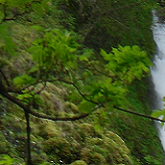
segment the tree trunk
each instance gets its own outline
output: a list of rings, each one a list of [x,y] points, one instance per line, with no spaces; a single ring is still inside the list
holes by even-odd
[[[26,110],[25,112],[26,121],[26,125],[27,139],[27,165],[32,165],[31,154],[31,150],[30,135],[30,130],[31,132],[30,127],[29,114]]]

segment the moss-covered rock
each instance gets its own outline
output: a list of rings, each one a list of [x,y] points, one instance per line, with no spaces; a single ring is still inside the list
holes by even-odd
[[[72,113],[71,112],[74,114],[79,113],[79,108],[73,103],[69,102],[65,102],[65,106],[64,107],[66,112]]]
[[[0,150],[0,154],[7,152],[8,145],[9,145],[5,137],[2,133],[1,131],[0,136],[0,140],[1,138],[0,143],[0,147],[1,145]]]
[[[54,155],[56,157],[58,156],[60,158],[64,161],[68,163],[71,161],[72,161],[71,145],[70,144],[66,139],[62,138],[58,138],[54,137],[55,138],[51,138],[44,142],[44,151],[49,155]]]
[[[95,136],[96,132],[93,125],[89,123],[83,123],[78,125],[79,130],[78,130],[82,138],[83,137]]]
[[[85,161],[81,160],[77,160],[72,163],[69,165],[87,165]]]
[[[107,136],[101,133],[102,138],[87,138],[86,141],[86,147],[81,150],[81,159],[88,163],[89,164],[97,164],[99,165],[106,164],[110,163],[115,165],[118,164],[124,163],[125,164],[132,164],[132,161],[130,157],[130,152],[123,140],[117,135],[114,133],[109,131],[107,134],[109,135]]]

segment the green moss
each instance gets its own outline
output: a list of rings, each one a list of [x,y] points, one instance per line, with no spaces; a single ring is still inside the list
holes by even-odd
[[[32,153],[32,160],[34,165],[38,165],[42,163],[43,161],[44,163],[44,159],[40,156],[41,155],[33,152]]]
[[[29,26],[28,26],[21,24],[13,22],[10,26],[12,27],[12,33],[14,37],[14,42],[16,43],[17,47],[17,49],[22,50],[26,50],[39,35],[38,35],[36,31]]]
[[[58,160],[59,159],[61,158],[64,161],[70,163],[68,162],[72,161],[72,154],[70,148],[71,150],[71,146],[69,142],[63,138],[59,138],[56,137],[52,138],[51,138],[45,141],[44,144],[44,151],[48,154],[52,155],[56,156],[54,155],[58,156]]]
[[[48,139],[52,137],[61,137],[61,132],[56,128],[58,127],[55,122],[50,121],[42,120],[44,121],[40,120],[38,121],[34,120],[34,123],[32,125],[32,133],[41,137],[45,139]]]
[[[125,154],[129,154],[130,152],[126,145],[126,143],[120,138],[122,137],[120,137],[116,134],[112,133],[114,132],[108,131],[103,138],[104,139],[108,138],[111,139],[112,142],[117,144],[117,145],[121,152]]]
[[[1,138],[0,143],[0,147],[1,145],[0,150],[0,154],[6,153],[8,149],[7,150],[8,146],[8,143],[5,137],[1,132],[0,135],[0,140]]]
[[[60,84],[55,85],[51,83],[47,83],[46,88],[45,86],[45,90],[49,93],[52,93],[56,95],[58,97],[62,99],[64,99],[65,98],[67,94],[66,90],[63,86],[59,85]]]
[[[93,137],[94,138],[87,136],[89,137],[85,139],[85,147],[81,150],[80,157],[83,160],[88,164],[90,164],[97,165],[95,164],[101,165],[110,163],[115,165],[123,163],[124,164],[132,164],[132,161],[130,157],[130,152],[125,143],[118,135],[112,132],[109,131],[105,134],[101,134],[99,135],[103,138]]]
[[[42,90],[41,96],[43,103],[44,107],[43,108],[45,113],[49,115],[56,115],[61,112],[63,111],[63,105],[61,101],[55,94],[51,93],[48,92],[44,90],[43,92]]]
[[[83,123],[78,125],[80,135],[83,137],[95,136],[96,133],[93,125],[89,123]]]
[[[72,163],[69,165],[87,165],[87,163],[85,161],[81,160],[77,160]]]
[[[66,112],[70,112],[74,113],[74,114],[79,112],[79,110],[77,106],[73,103],[69,102],[65,102],[65,107],[64,107]]]

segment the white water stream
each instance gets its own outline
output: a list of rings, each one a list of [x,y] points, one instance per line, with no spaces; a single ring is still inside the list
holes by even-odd
[[[158,109],[163,109],[164,105],[162,104],[164,104],[162,100],[165,95],[165,23],[163,23],[159,22],[159,18],[156,15],[154,10],[153,13],[153,28],[152,26],[153,35],[155,42],[157,46],[157,51],[155,55],[154,61],[154,65],[151,69],[151,74],[152,80],[156,94],[157,99],[155,98],[157,102],[156,107]],[[157,123],[158,130],[159,136],[160,139],[164,150],[165,152],[165,126],[161,127],[159,123]]]

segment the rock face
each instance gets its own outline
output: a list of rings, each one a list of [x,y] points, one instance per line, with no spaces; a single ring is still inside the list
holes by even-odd
[[[56,161],[55,156],[57,159],[57,154],[64,162],[68,163],[72,163],[72,165],[76,165],[79,163],[83,165],[87,164],[94,165],[101,165],[110,164],[114,165],[119,164],[132,164],[132,161],[130,157],[130,152],[125,143],[118,135],[110,131],[106,131],[102,133],[97,132],[91,124],[87,123],[72,125],[72,123],[68,124],[63,124],[61,129],[63,130],[60,134],[56,134],[56,137],[53,136],[44,142],[44,150],[47,154],[48,155],[53,155],[51,156],[55,159],[52,161]],[[58,128],[54,125],[55,126],[54,130],[59,128],[58,126]],[[49,131],[47,133],[50,135]],[[69,127],[70,124],[70,129]]]
[[[87,165],[84,161],[80,160],[78,160],[72,163],[70,164],[73,165]]]
[[[89,120],[94,120],[90,117],[80,121],[72,122],[57,122],[57,123],[50,121],[36,119],[31,117],[31,138],[32,150],[33,154],[32,156],[33,162],[37,164],[46,161],[57,163],[63,162],[64,164],[79,165],[106,165],[110,164],[114,165],[119,164],[132,164],[132,161],[130,157],[130,152],[125,143],[119,136],[106,128],[100,131],[95,128],[95,124]],[[25,121],[17,106],[15,107],[4,100],[3,107],[8,103],[6,110],[1,116],[0,128],[1,130],[0,136],[2,140],[0,144],[4,148],[0,150],[0,154],[7,154],[13,157],[17,156],[23,159],[26,154],[25,147],[26,144]],[[43,100],[47,100],[50,95],[54,95],[55,100],[60,100],[61,112],[56,111],[56,113],[61,113],[65,115],[67,112],[68,107],[73,110],[74,114],[77,107],[72,103],[66,102],[63,100],[66,91],[61,89],[57,87],[53,87],[52,84],[48,84],[48,85],[45,89],[41,94],[43,96]],[[47,108],[47,114],[52,113],[52,108],[50,108],[58,103],[56,102],[51,102],[51,104],[44,103]],[[15,109],[14,114],[12,111],[13,107]]]

